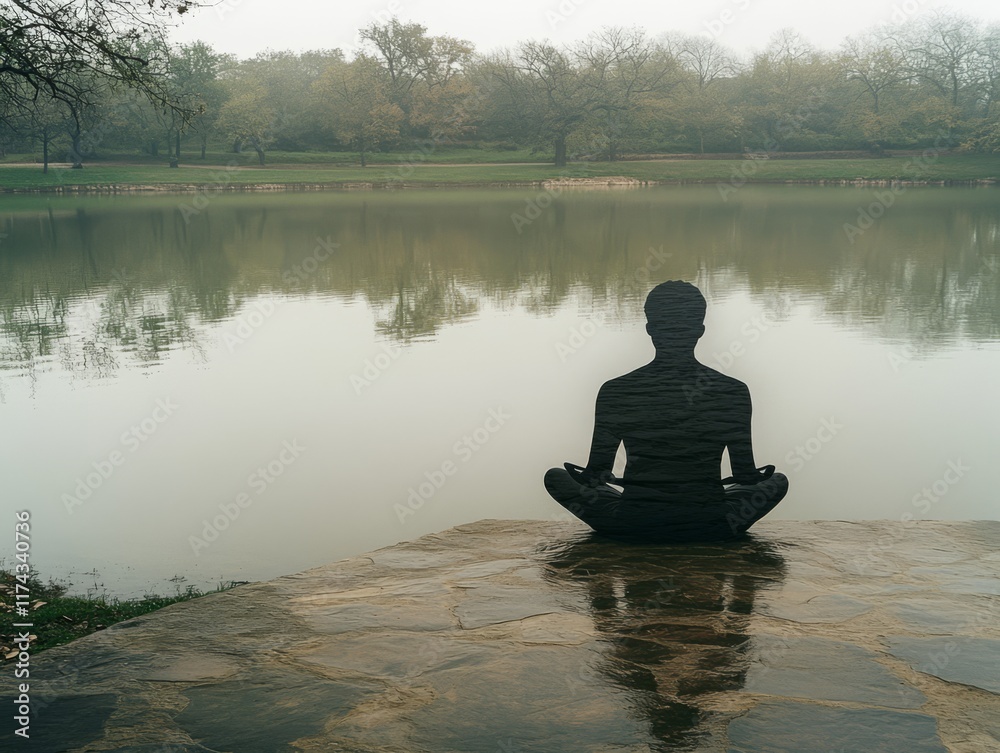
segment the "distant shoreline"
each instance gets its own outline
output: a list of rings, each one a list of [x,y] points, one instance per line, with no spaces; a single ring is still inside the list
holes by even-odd
[[[597,178],[593,182],[553,187],[549,180],[481,182],[432,182],[410,183],[401,182],[251,183],[216,186],[209,184],[90,184],[0,188],[4,195],[29,195],[48,194],[66,196],[88,195],[171,194],[223,193],[308,192],[393,191],[397,190],[531,188],[543,189],[557,187],[561,190],[622,190],[660,186],[709,186],[727,183],[719,178],[643,180],[628,184],[612,183]],[[998,184],[997,178],[953,180],[837,179],[747,179],[739,185],[788,185],[854,187],[886,187],[890,186],[923,187],[992,187]]]
[[[400,162],[373,164],[365,168],[356,165],[304,164],[277,164],[261,168],[244,164],[184,164],[175,170],[162,164],[91,163],[78,170],[56,165],[45,175],[37,164],[0,165],[0,194],[96,195],[409,190],[420,189],[514,188],[543,190],[554,195],[569,189],[622,189],[656,186],[716,186],[725,194],[747,184],[774,185],[867,187],[914,186],[990,187],[1000,182],[1000,155],[940,154],[928,150],[927,154],[901,155],[879,158],[800,158],[668,159],[603,162],[575,162],[559,169],[550,163],[507,163],[453,164]]]

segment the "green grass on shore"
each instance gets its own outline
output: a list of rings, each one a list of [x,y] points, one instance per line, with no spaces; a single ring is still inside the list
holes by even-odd
[[[13,627],[14,623],[30,622],[32,627],[26,630],[34,637],[30,643],[30,653],[34,653],[70,642],[119,622],[151,612],[177,602],[189,600],[205,594],[191,587],[174,596],[149,596],[139,599],[121,599],[103,596],[92,598],[65,596],[68,587],[50,580],[47,584],[32,574],[26,585],[30,596],[29,613],[26,618],[16,616],[16,581],[14,573],[8,570],[0,570],[0,664],[17,661],[18,650],[13,641],[23,629]]]
[[[877,159],[671,160],[573,163],[565,169],[548,164],[512,165],[443,165],[395,163],[365,167],[351,166],[241,167],[234,169],[184,166],[174,169],[158,165],[90,165],[78,170],[56,167],[44,175],[37,166],[23,167],[0,166],[0,191],[52,191],[61,187],[156,186],[161,188],[203,186],[208,190],[218,187],[269,184],[320,184],[335,187],[361,183],[383,186],[526,184],[563,176],[586,177],[623,176],[651,182],[700,182],[740,184],[750,182],[889,180],[942,181],[990,181],[1000,178],[1000,155],[949,154],[921,157],[901,156]]]
[[[507,149],[460,147],[435,148],[431,145],[422,146],[418,143],[410,151],[376,152],[367,154],[366,159],[370,165],[393,165],[407,163],[462,164],[543,162],[551,162],[554,154],[523,149]],[[282,166],[360,166],[360,158],[357,152],[303,152],[276,151],[267,153],[266,160],[269,165]],[[242,166],[258,165],[255,151],[249,149],[238,154],[231,151],[209,150],[203,160],[198,149],[184,148],[181,163],[186,165],[223,167],[233,163]],[[89,162],[93,164],[109,163],[167,167],[167,156],[154,157],[133,152],[107,152]],[[36,163],[40,168],[41,154],[8,154],[0,159],[0,163]],[[51,162],[61,162],[66,154],[57,150],[50,153]]]

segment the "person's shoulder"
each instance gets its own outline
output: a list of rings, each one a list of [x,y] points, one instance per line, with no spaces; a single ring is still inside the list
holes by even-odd
[[[628,388],[635,380],[634,376],[637,372],[633,371],[617,377],[607,380],[600,388],[600,393],[610,394]]]
[[[734,392],[749,392],[748,386],[740,380],[730,375],[725,374],[701,363],[702,375],[723,390]]]
[[[608,397],[616,395],[627,395],[634,394],[637,386],[641,384],[645,378],[644,366],[630,372],[608,380],[604,383],[600,389],[599,394],[604,397]]]

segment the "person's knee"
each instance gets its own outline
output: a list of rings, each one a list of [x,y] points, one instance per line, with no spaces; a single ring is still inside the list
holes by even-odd
[[[786,495],[789,488],[789,484],[787,476],[785,474],[776,472],[767,480],[773,489],[772,493],[780,499]]]
[[[565,469],[557,468],[550,468],[545,474],[544,479],[544,483],[547,488],[553,484],[558,483],[566,478],[569,474]]]
[[[551,468],[545,473],[544,480],[544,485],[549,494],[556,498],[565,497],[568,493],[575,492],[578,486],[567,471],[562,468]]]

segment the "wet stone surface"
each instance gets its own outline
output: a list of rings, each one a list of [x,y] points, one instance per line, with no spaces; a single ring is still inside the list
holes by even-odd
[[[915,670],[933,675],[948,681],[977,687],[1000,695],[1000,641],[966,636],[918,638],[898,636],[889,638],[889,651],[895,656],[908,662]]]
[[[754,638],[753,658],[742,688],[747,692],[767,695],[833,701],[846,701],[900,709],[920,708],[927,699],[922,692],[904,684],[900,678],[877,662],[875,653],[851,643],[815,637],[779,637],[762,635]]]
[[[872,602],[841,594],[813,593],[804,594],[801,600],[774,604],[762,610],[764,614],[789,620],[795,622],[807,623],[811,622],[824,623],[843,622],[868,611],[873,607]]]
[[[176,723],[197,742],[212,750],[233,750],[242,753],[269,753],[290,748],[292,742],[318,733],[328,720],[344,716],[362,700],[378,691],[378,687],[371,683],[355,683],[330,680],[303,673],[269,670],[249,674],[246,678],[193,687],[183,692],[190,702],[175,718]],[[267,730],[263,736],[259,730]]]
[[[828,751],[835,753],[947,753],[947,748],[937,739],[935,718],[921,714],[909,714],[873,709],[834,708],[796,703],[770,703],[763,703],[729,725],[730,753],[803,753],[807,751]]]
[[[691,751],[727,753],[773,752],[974,753],[1000,750],[1000,605],[996,577],[1000,564],[1000,523],[915,522],[900,533],[898,522],[779,522],[760,524],[748,540],[714,546],[635,546],[597,539],[573,522],[482,521],[311,570],[182,603],[33,657],[32,692],[48,706],[32,723],[32,751],[230,752],[343,750],[358,753],[565,753]],[[877,546],[891,534],[892,548]]]

